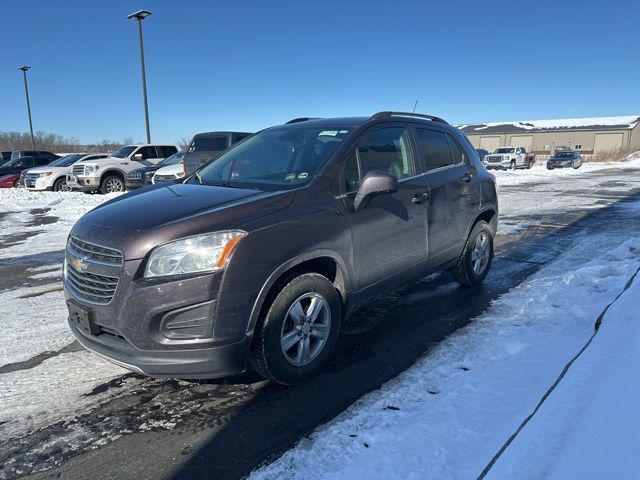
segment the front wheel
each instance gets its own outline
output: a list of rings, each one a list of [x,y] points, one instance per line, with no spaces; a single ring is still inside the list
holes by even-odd
[[[272,302],[265,316],[261,328],[255,332],[250,358],[250,362],[254,369],[263,376],[283,385],[290,385],[298,383],[318,373],[331,355],[338,337],[341,319],[341,302],[337,291],[332,283],[325,277],[316,273],[307,273],[295,277],[282,288]]]
[[[52,187],[52,190],[56,192],[68,190],[67,186],[66,179],[65,177],[61,177],[55,181]]]
[[[517,168],[516,162],[517,161],[513,160],[511,162],[511,170],[516,170]]]
[[[477,286],[481,284],[487,275],[493,259],[494,254],[493,247],[493,232],[488,223],[484,221],[478,221],[475,225],[470,234],[456,266],[452,272],[454,279],[463,286]]]
[[[125,190],[124,180],[120,177],[116,175],[107,175],[103,180],[100,187],[100,192],[103,194],[121,192]]]

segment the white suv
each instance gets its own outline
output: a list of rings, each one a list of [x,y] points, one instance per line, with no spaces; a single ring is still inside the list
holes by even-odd
[[[86,154],[88,153],[76,153],[66,155],[53,162],[48,165],[27,170],[25,177],[25,185],[27,189],[37,191],[51,190],[52,191],[60,191],[67,190],[67,176],[72,174],[72,165],[79,162],[86,162],[105,158],[110,155],[106,153]]]
[[[88,192],[99,191],[103,193],[121,192],[125,190],[125,175],[132,170],[155,164],[180,150],[176,145],[161,144],[140,144],[124,146],[106,158],[88,162],[84,161],[74,164],[72,174],[67,183],[73,189]]]

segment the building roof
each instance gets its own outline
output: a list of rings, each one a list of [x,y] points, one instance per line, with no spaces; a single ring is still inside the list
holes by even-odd
[[[634,128],[640,121],[640,115],[624,116],[581,118],[565,119],[543,120],[532,120],[508,122],[494,122],[474,124],[458,125],[461,130],[467,134],[494,134],[530,132],[542,131],[585,130],[629,130]]]

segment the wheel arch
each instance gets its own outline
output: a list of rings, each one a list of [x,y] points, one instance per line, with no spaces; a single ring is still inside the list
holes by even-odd
[[[469,236],[472,230],[477,223],[481,220],[487,222],[492,230],[494,236],[496,235],[497,229],[498,217],[497,208],[493,205],[486,205],[477,215],[468,228],[466,233],[465,240]]]
[[[124,183],[126,174],[123,170],[117,168],[111,167],[109,167],[109,168],[103,171],[100,176],[100,184],[102,184],[102,182],[107,175],[114,174],[122,178],[122,179]]]
[[[304,273],[319,273],[327,277],[332,283],[338,292],[344,307],[347,302],[352,283],[346,264],[338,254],[330,250],[323,249],[304,253],[296,256],[285,262],[274,270],[268,277],[257,296],[251,311],[246,333],[250,336],[258,326],[264,310],[275,296],[286,281],[292,277]],[[347,310],[343,308],[343,312]]]

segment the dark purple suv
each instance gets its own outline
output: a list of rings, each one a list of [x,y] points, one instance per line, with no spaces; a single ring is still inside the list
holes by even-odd
[[[133,371],[150,375],[186,378],[212,378],[240,373],[250,366],[266,377],[282,384],[294,384],[318,372],[331,354],[342,322],[365,300],[400,283],[447,268],[462,285],[475,286],[482,282],[491,266],[498,211],[495,185],[463,133],[435,116],[383,111],[367,118],[299,119],[255,133],[185,179],[147,187],[104,203],[81,218],[73,228],[67,244],[64,282],[71,330],[85,347]]]

